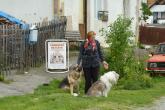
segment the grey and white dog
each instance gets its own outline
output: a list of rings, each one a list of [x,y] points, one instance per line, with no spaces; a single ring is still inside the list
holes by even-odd
[[[94,83],[89,89],[86,95],[89,96],[94,96],[96,97],[103,96],[107,97],[109,92],[111,88],[115,83],[116,85],[119,78],[119,74],[118,74],[114,71],[110,71],[101,76],[99,80]]]

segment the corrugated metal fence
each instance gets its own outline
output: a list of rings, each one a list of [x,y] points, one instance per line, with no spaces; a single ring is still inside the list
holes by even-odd
[[[140,29],[139,32],[139,42],[142,44],[153,45],[157,45],[158,43],[165,42],[165,27],[161,26],[140,26],[139,29]]]
[[[38,33],[38,37],[37,42],[30,42],[29,39],[30,30],[28,29],[24,30],[19,27],[21,26],[15,25],[10,26],[4,25],[0,26],[0,71],[1,75],[4,75],[10,73],[11,70],[16,69],[23,71],[31,67],[35,67],[39,66],[45,62],[45,40],[48,39],[52,38],[57,39],[63,39],[65,36],[66,22],[66,18],[64,17],[59,18],[61,19],[57,19],[49,22],[41,23],[35,23],[36,27],[37,25]]]

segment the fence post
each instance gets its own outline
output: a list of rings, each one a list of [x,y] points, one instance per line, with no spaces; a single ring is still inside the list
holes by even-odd
[[[6,25],[0,26],[0,53],[1,51],[0,58],[0,64],[2,68],[0,69],[0,73],[4,73],[4,71],[5,71],[7,75],[12,73],[11,69],[12,70],[17,69],[18,71],[16,72],[22,73],[31,67],[34,67],[39,66],[45,62],[45,41],[48,39],[52,38],[57,39],[61,38],[64,39],[64,35],[66,24],[66,23],[65,19],[60,19],[60,18],[55,21],[50,22],[42,24],[42,26],[40,23],[36,23],[36,24],[38,27],[38,39],[36,43],[33,43],[35,44],[29,42],[29,29],[20,29],[22,28],[18,25],[13,25],[9,26]]]

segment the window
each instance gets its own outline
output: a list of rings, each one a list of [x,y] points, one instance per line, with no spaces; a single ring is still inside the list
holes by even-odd
[[[158,19],[161,19],[161,14],[162,13],[158,12]]]
[[[157,19],[165,19],[165,12],[158,12],[157,15]],[[156,15],[157,14],[153,15],[156,16]]]
[[[108,11],[98,11],[98,20],[103,20],[101,21],[107,22],[108,20]]]
[[[106,14],[107,10],[107,4],[108,4],[107,0],[95,0],[94,3],[94,12],[95,10],[94,14],[95,12],[95,17],[96,19],[100,19],[100,17],[99,13],[102,12],[100,13],[105,12]]]
[[[164,19],[165,19],[165,12],[162,12],[161,14],[161,18]]]

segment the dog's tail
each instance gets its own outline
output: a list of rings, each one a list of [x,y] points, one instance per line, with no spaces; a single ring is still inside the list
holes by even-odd
[[[59,87],[60,88],[64,88],[69,85],[69,82],[67,77],[66,77],[60,82]]]

